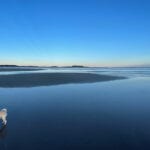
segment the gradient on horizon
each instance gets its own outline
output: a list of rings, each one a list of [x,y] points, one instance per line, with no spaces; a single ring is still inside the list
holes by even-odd
[[[34,65],[57,65],[61,66],[70,65],[102,66],[150,66],[150,41],[149,43],[150,35],[150,0],[70,0],[20,0],[1,0],[0,3],[0,64]]]

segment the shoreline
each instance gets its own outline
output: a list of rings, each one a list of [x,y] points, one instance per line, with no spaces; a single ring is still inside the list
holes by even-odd
[[[41,68],[17,68],[13,67],[15,68],[11,68],[3,67],[5,68],[0,67],[0,72],[4,72],[17,71],[36,71],[45,70]]]
[[[0,87],[8,88],[11,87],[31,87],[44,86],[57,85],[61,84],[78,83],[90,83],[108,81],[114,80],[127,79],[124,77],[113,76],[107,75],[101,75],[89,73],[30,73],[28,74],[22,74],[4,75],[0,75]]]

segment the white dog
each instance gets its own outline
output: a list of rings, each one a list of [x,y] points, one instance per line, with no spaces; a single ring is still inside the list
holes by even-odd
[[[4,109],[0,110],[0,119],[2,119],[4,125],[6,125],[7,121],[6,119],[7,115],[7,109]]]

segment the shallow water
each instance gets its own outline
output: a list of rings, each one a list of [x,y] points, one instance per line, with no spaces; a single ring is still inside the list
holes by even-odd
[[[116,67],[112,68],[96,68],[92,67],[94,68],[41,68],[44,70],[30,71],[11,71],[5,72],[7,71],[1,72],[0,71],[0,75],[17,74],[21,74],[38,73],[60,73],[58,72],[63,73],[91,73],[111,75],[119,76],[132,77],[150,77],[150,67],[144,68],[136,68],[138,67],[132,68],[120,68]]]
[[[0,150],[52,150],[95,150],[149,150],[150,148],[150,78],[147,74],[143,76],[139,75],[135,72],[133,76],[126,80],[120,80],[87,84],[68,84],[53,86],[48,86],[29,88],[0,88],[0,108],[6,107],[8,110],[8,124],[4,129],[0,131]]]

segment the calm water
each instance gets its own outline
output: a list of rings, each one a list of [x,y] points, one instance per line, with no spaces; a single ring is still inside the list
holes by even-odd
[[[8,110],[8,123],[6,127],[0,131],[0,150],[85,150],[143,150],[150,150],[150,69],[137,69],[133,70],[123,69],[91,69],[86,70],[84,69],[80,71],[93,72],[108,74],[124,75],[130,77],[128,80],[123,80],[85,84],[69,84],[54,86],[48,86],[32,88],[0,88],[0,108],[6,107]],[[73,71],[68,69],[64,70],[57,70],[59,71]],[[72,70],[76,72],[81,70]],[[57,71],[55,70],[48,70],[51,71]]]

